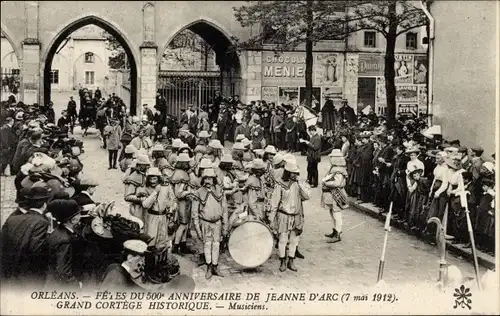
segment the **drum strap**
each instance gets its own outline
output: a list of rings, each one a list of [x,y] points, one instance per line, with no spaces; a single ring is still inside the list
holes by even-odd
[[[201,217],[200,218],[201,220],[209,223],[217,223],[221,221],[221,220],[220,218],[214,221],[210,221],[205,219]]]

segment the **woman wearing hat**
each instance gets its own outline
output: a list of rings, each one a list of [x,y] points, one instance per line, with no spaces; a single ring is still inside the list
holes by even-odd
[[[433,182],[430,189],[430,194],[429,198],[432,199],[427,217],[427,220],[433,217],[437,217],[442,221],[448,199],[447,193],[449,182],[449,178],[450,174],[449,165],[454,166],[453,160],[449,159],[447,154],[444,152],[439,152],[436,156],[436,166],[433,172],[434,177]],[[428,228],[426,231],[430,237],[435,232],[435,228],[431,229]]]
[[[75,200],[65,200],[57,199],[49,202],[47,210],[51,214],[58,224],[51,233],[47,235],[48,255],[48,268],[46,280],[46,286],[50,288],[56,287],[68,287],[81,288],[81,280],[82,271],[80,267],[83,241],[75,231],[75,227],[79,222],[81,215],[80,213],[81,209]]]
[[[188,195],[192,194],[193,188],[193,184],[189,173],[191,161],[192,161],[188,154],[182,153],[177,156],[177,160],[174,166],[175,170],[170,181],[173,187],[178,206],[176,216],[178,227],[176,230],[173,244],[172,253],[185,254],[193,253],[187,246],[187,232],[191,217],[191,202]]]
[[[145,199],[141,202],[146,212],[144,216],[144,233],[154,238],[150,243],[150,245],[161,246],[159,247],[166,246],[168,242],[168,222],[167,217],[168,213],[172,212],[177,208],[175,195],[172,187],[167,183],[162,183],[162,174],[158,168],[154,167],[148,169],[146,176],[146,186],[140,190],[143,191]]]
[[[265,206],[266,202],[265,197],[266,197],[264,184],[261,178],[264,174],[266,170],[266,166],[264,162],[260,159],[254,159],[250,166],[251,170],[250,175],[246,183],[246,186],[248,190],[248,204],[249,214],[261,221],[265,221]]]
[[[202,186],[198,190],[194,192],[195,197],[193,200],[193,222],[198,238],[203,241],[205,259],[207,266],[206,278],[210,279],[212,275],[223,276],[218,268],[218,262],[220,251],[220,245],[222,238],[226,236],[229,228],[228,217],[228,211],[225,202],[223,190],[217,182],[217,177],[214,169],[205,169],[202,178]]]
[[[284,272],[287,268],[293,271],[298,271],[294,264],[294,260],[296,255],[296,250],[299,244],[299,236],[303,233],[304,217],[303,201],[308,200],[309,196],[308,190],[301,185],[298,181],[300,170],[296,163],[289,162],[285,164],[285,169],[281,181],[277,183],[274,189],[271,200],[270,226],[279,237],[278,247],[280,260],[280,271]],[[288,255],[287,252],[287,244],[288,246]]]

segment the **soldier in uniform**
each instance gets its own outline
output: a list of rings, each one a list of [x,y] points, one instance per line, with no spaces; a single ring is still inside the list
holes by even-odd
[[[193,221],[198,238],[203,241],[205,258],[207,265],[206,279],[210,279],[212,275],[223,276],[218,268],[218,262],[220,251],[220,245],[223,236],[226,236],[228,231],[228,214],[223,191],[221,187],[217,182],[217,177],[214,169],[205,169],[202,179],[202,187],[195,192],[196,197],[193,201]]]
[[[306,188],[298,183],[298,179],[300,171],[298,166],[292,162],[288,162],[285,166],[285,171],[281,180],[275,186],[271,201],[271,226],[273,230],[279,237],[278,245],[280,261],[280,266],[279,271],[284,272],[288,268],[293,271],[297,271],[294,262],[296,252],[299,242],[299,236],[303,233],[304,218],[303,201],[309,199],[309,194]],[[288,245],[288,262],[287,259],[287,243]]]

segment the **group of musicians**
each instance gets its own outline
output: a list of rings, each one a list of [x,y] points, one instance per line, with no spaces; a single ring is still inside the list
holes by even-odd
[[[223,275],[218,266],[220,252],[225,250],[231,229],[246,219],[256,220],[266,224],[273,233],[280,258],[280,271],[297,271],[294,258],[305,258],[297,249],[304,225],[304,201],[309,199],[309,187],[298,181],[300,170],[294,155],[287,153],[278,153],[274,146],[269,145],[263,149],[252,150],[250,140],[238,134],[229,154],[225,152],[220,140],[212,139],[207,131],[202,131],[197,135],[194,149],[178,137],[168,146],[160,142],[154,144],[139,130],[137,141],[133,142],[124,149],[125,155],[119,165],[124,173],[124,199],[130,204],[129,213],[144,222],[144,232],[153,238],[151,243],[157,245],[171,244],[172,252],[181,255],[195,253],[187,244],[192,229],[203,245],[203,252],[198,259],[207,265],[206,278]],[[346,177],[345,164],[341,154],[331,153],[332,169],[324,183],[324,205],[331,210],[339,233],[341,222],[338,215],[342,205],[337,193],[333,198],[330,191],[335,190],[342,195]],[[190,132],[181,128],[180,135]],[[314,133],[316,127],[312,126],[308,129]]]

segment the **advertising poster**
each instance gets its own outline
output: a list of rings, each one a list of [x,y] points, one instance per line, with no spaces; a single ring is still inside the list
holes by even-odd
[[[315,73],[315,86],[341,86],[343,81],[342,79],[343,69],[342,70],[343,62],[342,55],[335,53],[319,53],[315,55],[314,67]]]
[[[264,51],[262,54],[262,86],[300,86],[304,84],[305,70],[305,53],[299,52],[284,52],[280,54],[276,54],[270,51]]]
[[[262,87],[261,93],[262,99],[269,103],[272,102],[277,103],[278,101],[278,87]]]
[[[427,57],[425,56],[414,56],[414,72],[413,83],[416,84],[426,84],[427,82],[427,76],[428,68]]]
[[[413,55],[401,54],[397,54],[395,57],[395,62],[394,66],[395,70],[395,84],[409,84],[413,83]]]
[[[377,77],[376,82],[376,103],[379,104],[386,104],[386,94],[385,81],[384,77]]]
[[[418,101],[419,111],[425,110],[425,113],[427,113],[428,102],[428,98],[427,87],[423,86],[419,86],[418,89]]]
[[[278,104],[294,105],[298,105],[299,103],[299,88],[297,87],[279,87],[279,95]]]
[[[414,115],[418,115],[418,104],[397,104],[397,114],[400,115],[408,115],[406,116]]]
[[[312,96],[312,102],[311,106],[315,111],[319,111],[321,107],[320,105],[321,97],[321,88],[319,87],[313,87]],[[305,87],[300,87],[299,93],[300,103],[302,105],[305,101]]]
[[[326,101],[328,99],[332,100],[334,104],[337,109],[340,108],[342,97],[343,99],[342,88],[340,87],[324,87],[322,88],[321,101],[321,108],[322,108]]]
[[[418,87],[413,85],[399,85],[401,86],[396,86],[396,102],[399,103],[418,103]]]
[[[359,76],[364,77],[383,76],[385,67],[384,66],[384,56],[380,55],[370,54],[359,54],[359,58],[358,73]]]

